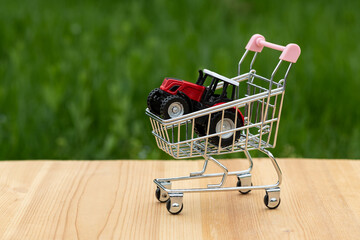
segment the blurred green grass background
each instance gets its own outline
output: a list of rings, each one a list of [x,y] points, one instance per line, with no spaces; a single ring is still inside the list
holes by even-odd
[[[302,54],[289,75],[277,146],[274,150],[275,157],[329,158],[360,158],[360,107],[360,45],[360,1],[337,1],[237,1],[233,0],[215,1],[168,1],[164,0],[144,1],[82,1],[2,0],[0,10],[0,159],[170,159],[167,155],[159,150],[150,132],[150,123],[144,113],[147,94],[154,88],[160,85],[164,77],[175,77],[191,81],[196,81],[198,68],[207,68],[230,77],[235,76],[238,62],[250,37],[255,33],[263,34],[269,41],[285,45],[291,41],[301,45]],[[261,66],[264,70],[273,68],[275,62]]]

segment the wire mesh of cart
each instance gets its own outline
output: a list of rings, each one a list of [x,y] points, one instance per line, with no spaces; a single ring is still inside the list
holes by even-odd
[[[153,179],[157,187],[155,194],[157,199],[161,202],[166,202],[167,210],[174,215],[181,212],[183,208],[183,194],[197,192],[238,191],[245,194],[253,190],[262,189],[266,191],[264,202],[269,209],[276,209],[280,203],[280,185],[282,181],[282,174],[275,158],[268,149],[276,146],[279,126],[287,78],[292,65],[296,62],[300,54],[300,47],[294,43],[283,46],[267,42],[263,36],[256,34],[251,37],[244,53],[238,64],[238,76],[230,79],[236,85],[245,84],[244,94],[240,95],[240,88],[236,88],[237,98],[232,101],[220,104],[174,118],[165,120],[146,109],[146,113],[149,117],[157,145],[160,149],[176,159],[185,159],[204,156],[205,160],[201,171],[192,173],[189,176]],[[275,184],[267,185],[253,185],[251,178],[253,163],[250,153],[251,150],[258,150],[266,154],[270,159],[276,171],[278,180]],[[270,77],[265,77],[258,74],[254,68],[255,61],[262,51],[264,47],[271,48],[282,52],[278,62]],[[226,154],[243,151],[249,162],[249,169],[231,172],[221,163],[212,156]],[[220,184],[209,184],[204,188],[171,189],[171,182],[176,181],[213,177],[221,177]],[[205,174],[209,160],[214,162],[223,170],[219,173]],[[241,75],[241,67],[244,61],[248,56],[252,57],[249,70]],[[237,186],[229,187],[224,186],[228,176],[237,176]],[[207,70],[208,74],[215,75],[224,81],[217,84],[217,89],[221,89],[227,78]],[[276,76],[281,64],[285,64],[285,74],[281,76]],[[198,123],[201,119],[204,123],[199,131]]]

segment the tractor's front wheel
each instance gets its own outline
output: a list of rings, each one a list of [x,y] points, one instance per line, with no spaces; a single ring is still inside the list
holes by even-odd
[[[186,100],[181,97],[177,95],[170,95],[163,100],[161,105],[160,108],[160,114],[163,119],[167,119],[179,117],[189,112],[189,106]]]
[[[160,111],[161,100],[162,96],[161,89],[157,88],[156,88],[150,92],[147,99],[147,105],[150,111],[158,115],[159,115]]]

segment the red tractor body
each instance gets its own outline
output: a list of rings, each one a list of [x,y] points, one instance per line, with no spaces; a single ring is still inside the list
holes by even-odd
[[[189,82],[182,80],[170,78],[165,78],[161,86],[160,85],[160,89],[172,95],[176,95],[179,91],[183,93],[187,96],[192,100],[199,102],[200,102],[202,97],[205,90],[204,86],[199,85]]]
[[[164,119],[176,118],[185,114],[205,109],[214,106],[226,103],[235,99],[239,83],[218,74],[205,69],[199,71],[199,77],[196,83],[193,83],[178,79],[170,78],[165,78],[160,88],[156,88],[149,93],[147,101],[148,110]],[[244,118],[239,109],[233,109],[216,112],[209,115],[200,116],[194,120],[194,132],[199,136],[204,136],[209,133],[210,134],[219,133],[221,128],[223,130],[228,130],[241,127],[244,123]],[[233,133],[221,134],[221,146],[227,146],[233,143]],[[215,136],[209,139],[209,142],[218,145],[220,137]],[[236,131],[235,139],[240,139],[240,131]],[[211,80],[210,84],[204,85],[207,78]]]

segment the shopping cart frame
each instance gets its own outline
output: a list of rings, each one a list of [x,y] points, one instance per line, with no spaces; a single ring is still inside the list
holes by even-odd
[[[171,214],[178,214],[183,208],[183,193],[230,191],[238,191],[244,194],[248,193],[252,190],[265,190],[264,204],[271,209],[277,208],[280,203],[280,186],[282,182],[282,173],[276,160],[268,148],[274,148],[276,144],[285,91],[287,77],[292,66],[297,60],[300,54],[300,48],[295,44],[289,44],[285,47],[267,42],[263,36],[255,34],[250,40],[243,55],[238,64],[238,75],[230,80],[247,84],[247,89],[244,97],[240,98],[238,93],[238,99],[181,116],[176,118],[165,120],[146,109],[146,113],[149,117],[157,145],[161,149],[176,159],[199,157],[204,157],[205,160],[201,171],[192,173],[188,176],[154,179],[154,183],[157,185],[156,196],[160,202],[167,202],[166,207]],[[253,161],[250,154],[250,150],[258,150],[269,157],[277,175],[277,182],[273,184],[253,186],[251,179],[252,175]],[[264,46],[283,52],[270,78],[259,75],[253,67],[256,59]],[[228,154],[243,151],[249,162],[249,167],[245,170],[229,172],[227,167],[214,158],[214,155]],[[210,184],[205,188],[195,188],[171,189],[171,183],[176,181],[220,177],[222,177],[219,184]],[[208,122],[205,136],[200,136],[195,133],[196,120],[200,118],[205,118]],[[211,125],[211,117],[218,113],[222,114],[220,126],[220,131],[210,134],[209,129]],[[235,112],[234,129],[223,129],[225,113],[229,111]],[[241,66],[249,52],[254,52],[250,65],[250,71],[240,75]],[[205,174],[209,161],[213,162],[222,169],[222,173]],[[288,64],[284,77],[276,82],[275,76],[283,62]],[[223,187],[229,176],[236,176],[238,180],[236,187]],[[226,134],[232,134],[233,138],[232,144],[228,146],[222,146],[221,141]],[[245,122],[242,126],[238,126],[239,117],[237,112],[243,109]],[[208,142],[210,138],[218,137],[219,141],[218,145]],[[223,88],[221,82],[216,88]]]

